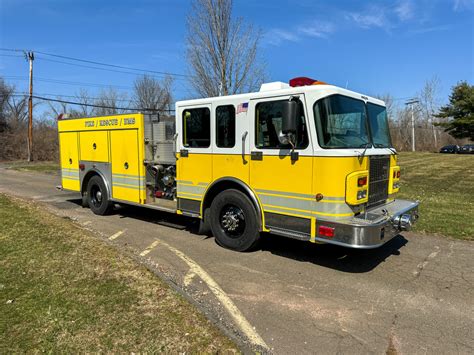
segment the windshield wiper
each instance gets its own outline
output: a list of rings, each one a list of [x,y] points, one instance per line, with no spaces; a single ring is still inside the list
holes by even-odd
[[[389,147],[384,145],[380,143],[376,143],[373,145],[377,148],[384,148],[388,149],[395,155],[397,155],[398,154],[396,150],[392,147]]]
[[[364,152],[363,150],[362,154],[358,153],[359,155],[359,163],[361,164],[365,155],[366,151],[371,144],[372,143],[368,142],[360,146],[360,148],[364,147]]]

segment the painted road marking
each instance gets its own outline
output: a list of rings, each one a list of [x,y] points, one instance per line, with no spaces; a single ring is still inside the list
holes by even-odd
[[[187,274],[185,276],[183,281],[185,286],[189,286],[193,279],[196,274],[191,270],[189,270]]]
[[[182,252],[164,242],[160,242],[165,246],[172,251],[190,267],[190,272],[200,277],[204,281],[215,296],[227,310],[242,331],[253,344],[260,346],[268,350],[268,346],[261,337],[246,319],[233,302],[207,272],[202,269],[199,265]],[[158,244],[158,241],[154,242]]]
[[[414,276],[419,276],[421,272],[427,265],[429,261],[430,260],[436,257],[439,252],[440,252],[440,248],[437,246],[435,246],[435,250],[427,256],[423,262],[418,264],[417,267],[417,271],[416,269],[413,273]]]
[[[124,230],[120,231],[118,231],[118,232],[112,235],[108,238],[110,240],[114,240],[120,236],[126,231]]]
[[[159,240],[155,240],[153,243],[148,246],[145,250],[140,253],[140,256],[145,256],[151,252],[160,242]]]

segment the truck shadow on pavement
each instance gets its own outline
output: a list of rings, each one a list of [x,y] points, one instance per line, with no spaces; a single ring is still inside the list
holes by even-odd
[[[363,273],[371,271],[390,257],[400,255],[400,249],[404,247],[409,241],[400,234],[379,248],[373,249],[351,249],[329,244],[315,244],[270,234],[263,236],[260,249],[276,255],[292,259],[301,262],[310,263],[348,273]]]
[[[296,261],[310,263],[348,273],[363,273],[371,271],[390,257],[400,255],[400,250],[409,242],[400,234],[379,248],[366,250],[351,249],[328,244],[314,244],[263,232],[259,246],[252,252],[269,252],[277,256],[292,259]],[[212,238],[211,233],[203,235],[199,233],[199,219],[192,218],[140,207],[122,205],[117,207],[113,213],[121,218],[132,218],[155,224],[187,231],[199,238],[203,239]],[[81,199],[71,199],[67,201],[81,206]]]

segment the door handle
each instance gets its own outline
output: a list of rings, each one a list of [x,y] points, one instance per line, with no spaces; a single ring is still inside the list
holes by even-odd
[[[176,160],[178,160],[177,151],[177,143],[178,133],[175,133],[173,137],[173,154]]]
[[[242,156],[243,164],[246,164],[247,162],[245,158],[245,144],[246,138],[248,134],[248,131],[245,131],[242,135]]]

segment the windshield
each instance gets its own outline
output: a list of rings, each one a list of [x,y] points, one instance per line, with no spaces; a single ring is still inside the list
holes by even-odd
[[[368,102],[367,107],[369,119],[369,123],[371,134],[372,140],[374,147],[382,147],[387,148],[392,146],[391,141],[390,134],[387,117],[386,108],[382,106],[376,105]]]
[[[317,102],[314,107],[314,111],[317,129],[319,143],[322,148],[358,148],[365,147],[370,143],[368,135],[365,104],[363,101],[340,95],[332,95]]]
[[[391,142],[386,111],[385,107],[369,103],[366,105],[364,101],[341,95],[332,95],[316,102],[314,106],[314,112],[317,130],[319,145],[323,148],[329,149],[342,148],[362,148],[369,147],[373,144],[376,147],[392,147]]]

